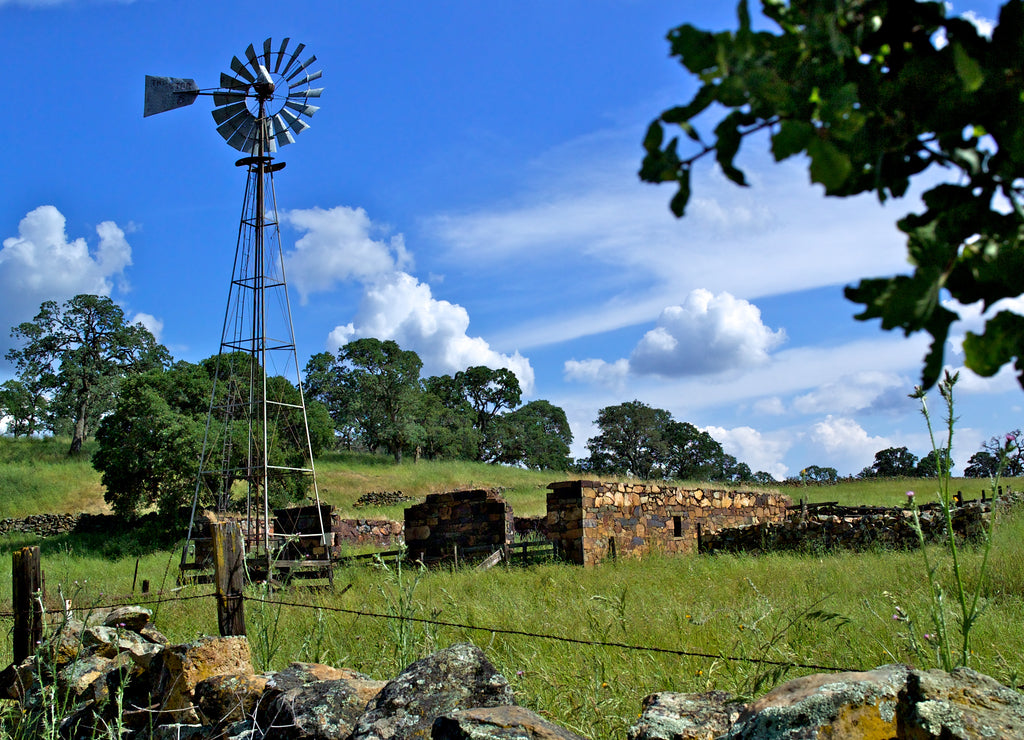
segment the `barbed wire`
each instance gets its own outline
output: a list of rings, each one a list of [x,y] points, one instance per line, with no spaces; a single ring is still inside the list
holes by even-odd
[[[687,650],[576,638],[504,628],[475,625],[469,625],[427,618],[369,612],[341,607],[322,606],[244,596],[244,601],[251,601],[273,606],[283,606],[319,610],[380,619],[401,620],[435,626],[489,632],[493,634],[499,634],[556,641],[565,643],[598,647],[650,652],[686,657],[694,657],[736,662],[745,662],[784,667],[791,667],[832,672],[848,672],[863,671],[863,668],[854,668],[822,665],[789,661],[726,655]]]
[[[865,669],[766,658],[729,655],[692,650],[641,645],[621,642],[585,639],[492,626],[463,624],[457,622],[404,615],[387,614],[347,608],[272,599],[243,595],[243,600],[270,606],[297,608],[324,611],[374,619],[398,620],[438,627],[486,632],[496,634],[553,641],[568,644],[662,654],[683,657],[688,657],[833,672],[861,671]],[[127,606],[150,606],[212,598],[217,596],[216,592],[211,592],[144,601],[135,600],[85,606],[71,607],[74,611],[111,609]],[[11,618],[18,616],[13,612],[0,612],[0,618]]]

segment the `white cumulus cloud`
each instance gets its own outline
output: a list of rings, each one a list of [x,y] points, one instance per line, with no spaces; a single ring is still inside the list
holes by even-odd
[[[139,312],[135,314],[131,321],[134,324],[140,324],[148,330],[154,337],[158,341],[160,341],[164,326],[164,322],[151,314]]]
[[[564,363],[564,376],[566,380],[582,382],[595,385],[599,385],[614,389],[622,388],[629,373],[629,361],[623,358],[611,363],[598,359],[589,359],[581,361],[569,360]]]
[[[753,472],[764,471],[769,473],[778,480],[785,479],[789,468],[781,461],[793,442],[785,433],[763,433],[749,426],[743,426],[730,429],[714,426],[708,426],[704,430],[720,443],[725,451],[748,465]]]
[[[846,414],[869,409],[885,411],[906,411],[912,404],[907,395],[913,391],[913,382],[899,374],[872,370],[867,370],[844,376],[833,382],[827,383],[794,399],[793,406],[798,413],[817,414],[823,413]]]
[[[508,368],[517,376],[524,395],[531,395],[534,387],[534,371],[528,359],[517,352],[511,355],[500,353],[492,349],[483,338],[468,336],[469,316],[464,307],[433,297],[430,286],[403,272],[394,272],[380,277],[365,288],[357,315],[352,323],[337,327],[329,334],[328,347],[333,351],[352,340],[367,337],[396,341],[402,348],[415,351],[423,361],[425,375],[449,374],[474,366],[483,365],[493,368]]]
[[[885,437],[872,436],[852,418],[828,416],[812,425],[808,436],[809,448],[812,454],[820,454],[822,459],[808,460],[806,464],[833,467],[841,471],[858,471],[871,464],[877,451],[891,447],[893,443]]]
[[[697,289],[690,292],[682,305],[668,307],[663,310],[655,328],[646,333],[635,348],[630,359],[631,372],[642,375],[651,374],[666,377],[707,374],[754,367],[769,362],[769,352],[785,340],[784,330],[773,331],[762,323],[759,308],[726,292],[715,295],[704,289]]]
[[[287,222],[304,233],[295,243],[295,247],[285,258],[289,282],[297,288],[303,304],[311,293],[332,290],[337,284],[352,279],[363,282],[400,270],[408,269],[413,262],[401,234],[389,235],[387,229],[373,223],[364,209],[340,206],[328,209],[316,208],[289,211],[284,217]]]
[[[124,271],[131,263],[131,248],[126,239],[124,231],[113,222],[104,221],[95,228],[99,241],[92,250],[84,237],[68,240],[65,216],[53,205],[42,205],[30,212],[19,222],[18,235],[4,239],[0,251],[0,323],[8,327],[33,318],[42,302],[49,300],[61,302],[81,293],[110,295],[115,282],[124,285]]]

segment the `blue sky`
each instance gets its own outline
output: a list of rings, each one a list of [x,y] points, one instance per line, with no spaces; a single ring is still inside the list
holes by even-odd
[[[707,430],[740,460],[783,479],[814,463],[854,475],[887,446],[905,446],[921,457],[930,449],[918,407],[907,398],[919,376],[926,340],[883,332],[876,323],[857,323],[841,288],[860,279],[907,271],[904,244],[893,223],[918,205],[914,195],[882,206],[875,199],[826,200],[797,160],[775,166],[757,141],[740,152],[752,187],[738,190],[708,164],[694,174],[694,199],[684,221],[667,210],[672,188],[643,185],[636,177],[646,125],[663,109],[692,96],[695,84],[668,54],[665,32],[684,21],[712,29],[735,27],[734,3],[603,0],[261,2],[0,0],[0,40],[8,58],[0,89],[8,121],[0,178],[0,320],[3,329],[33,317],[40,303],[90,291],[108,295],[152,329],[177,359],[196,361],[217,352],[245,179],[235,151],[217,135],[208,97],[190,107],[142,118],[144,75],[190,77],[209,88],[249,44],[288,36],[317,55],[324,93],[309,130],[275,156],[288,164],[275,180],[300,359],[363,336],[391,339],[421,355],[427,376],[481,364],[514,369],[529,399],[544,398],[566,410],[575,433],[574,454],[582,457],[600,407],[638,399]],[[1020,426],[1022,392],[1009,372],[984,380],[965,371],[960,386],[956,473],[985,439]],[[947,360],[956,369],[962,332],[979,325],[977,307],[963,307]],[[982,24],[998,16],[996,2],[956,3]],[[0,363],[0,379],[12,377],[12,367]]]

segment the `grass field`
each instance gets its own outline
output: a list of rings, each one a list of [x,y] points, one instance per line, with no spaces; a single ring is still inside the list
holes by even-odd
[[[391,563],[337,569],[333,590],[317,592],[297,588],[275,592],[272,599],[301,605],[265,604],[263,592],[251,587],[245,609],[250,640],[259,669],[278,669],[297,659],[346,666],[386,680],[414,659],[452,643],[469,640],[480,646],[514,687],[519,702],[580,734],[594,738],[622,738],[636,718],[645,694],[665,690],[689,692],[719,689],[750,697],[785,679],[828,668],[868,668],[894,661],[927,668],[938,665],[934,646],[923,636],[930,631],[927,581],[919,552],[876,551],[861,553],[649,557],[641,561],[619,560],[589,570],[554,562],[525,567],[423,571]],[[48,592],[55,605],[58,592],[81,608],[127,600],[151,600],[156,626],[177,642],[217,632],[214,599],[177,600],[211,590],[195,586],[174,592],[177,552],[135,532],[114,536],[6,537],[0,543],[9,551],[28,544],[41,545]],[[334,455],[317,463],[323,498],[346,512],[376,517],[382,512],[350,507],[366,491],[398,490],[416,496],[452,488],[502,487],[518,514],[540,514],[550,475],[471,464],[406,463],[400,466],[373,457]],[[982,587],[985,611],[973,634],[972,666],[1014,687],[1024,679],[1024,512],[1018,510],[998,520],[988,577]],[[29,452],[12,452],[10,440],[0,440],[4,511],[68,510],[67,500],[95,506],[99,482],[87,462],[69,462],[44,444]],[[848,504],[902,505],[907,489],[914,489],[922,503],[931,498],[928,480],[850,481],[831,487],[783,488],[791,497]],[[0,567],[0,612],[9,611],[10,572]],[[981,553],[969,547],[965,554],[969,585],[975,582]],[[951,581],[942,547],[929,550],[947,587]],[[979,481],[956,481],[968,499],[980,494]],[[164,597],[139,594],[143,578]],[[0,664],[10,660],[10,642],[0,644]],[[35,496],[48,486],[58,490],[45,499]],[[384,515],[399,516],[398,506]]]

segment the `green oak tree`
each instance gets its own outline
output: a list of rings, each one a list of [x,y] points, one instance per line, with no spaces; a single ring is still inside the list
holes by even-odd
[[[835,468],[815,465],[811,465],[801,470],[800,477],[801,481],[820,484],[833,485],[837,483],[838,477],[838,472]]]
[[[250,381],[248,366],[251,356],[244,353],[232,353],[209,358],[198,364],[178,362],[166,370],[158,369],[129,377],[122,383],[115,408],[102,419],[97,434],[98,448],[91,459],[105,487],[104,498],[116,513],[128,516],[154,505],[167,515],[193,500],[205,435],[208,460],[203,469],[219,471],[223,467],[243,476],[249,447],[249,426],[246,422],[226,425],[214,418],[206,428],[216,378],[215,408],[236,405],[249,397]],[[308,450],[298,388],[281,376],[267,377],[267,396],[272,402],[267,426],[268,462],[278,468],[308,467]],[[332,423],[326,407],[314,399],[306,399],[306,415],[312,454],[316,456],[333,441]],[[299,500],[308,493],[309,476],[290,475],[278,469],[271,473],[269,490],[272,506]],[[220,476],[205,477],[199,491],[202,506],[221,505]],[[255,437],[262,441],[261,418],[254,423]],[[226,483],[229,489],[238,477],[230,476]]]
[[[43,429],[48,401],[41,389],[34,388],[22,380],[12,379],[0,384],[0,419],[7,422],[7,433],[13,436],[30,436]]]
[[[666,426],[663,439],[665,443],[665,476],[683,480],[701,481],[712,480],[721,480],[723,476],[731,476],[736,463],[735,458],[726,454],[721,444],[708,433],[687,422],[670,421]],[[745,473],[749,478],[749,467]]]
[[[587,441],[586,446],[590,453],[587,467],[596,472],[611,474],[629,474],[644,479],[650,479],[660,474],[666,455],[665,432],[671,421],[671,415],[667,410],[654,408],[637,400],[599,409],[596,425],[601,432]]]
[[[98,445],[91,462],[101,474],[105,500],[116,514],[127,517],[154,505],[167,514],[190,502],[194,492],[205,427],[205,420],[212,384],[210,376],[202,366],[180,361],[167,371],[155,370],[132,376],[122,383],[114,411],[103,418],[96,435]]]
[[[49,427],[57,430],[60,420],[69,420],[72,433],[70,454],[77,454],[103,414],[113,407],[118,386],[127,375],[165,366],[171,356],[143,325],[128,323],[121,308],[108,297],[82,294],[59,305],[53,301],[44,302],[34,319],[12,328],[12,336],[23,343],[6,354],[7,359],[15,364],[20,381],[49,398]]]
[[[762,12],[771,28],[755,31],[746,0],[738,4],[738,30],[713,33],[686,23],[668,32],[671,53],[700,84],[692,100],[666,110],[648,127],[640,176],[644,181],[677,183],[670,210],[682,217],[691,198],[694,165],[712,156],[726,177],[744,187],[748,179],[735,160],[743,142],[767,140],[776,161],[805,155],[811,180],[822,185],[827,196],[846,197],[871,191],[882,201],[904,195],[915,178],[944,179],[923,193],[924,210],[901,219],[896,226],[905,234],[912,274],[870,279],[846,288],[846,297],[864,307],[856,319],[880,319],[882,329],[929,333],[933,340],[923,362],[922,385],[928,389],[939,379],[949,327],[960,317],[945,298],[967,305],[980,301],[986,309],[997,301],[1024,293],[1024,134],[1024,0],[1006,1],[990,39],[967,19],[947,15],[946,3],[900,0],[761,0]],[[1024,386],[1024,316],[1005,309],[986,319],[983,333],[968,332],[963,345],[965,366],[988,377],[1012,361]]]
[[[342,385],[346,388],[351,410],[359,426],[361,435],[369,449],[384,449],[393,456],[396,463],[401,461],[403,452],[411,443],[422,438],[422,430],[415,417],[421,388],[419,375],[423,363],[414,351],[401,349],[397,343],[391,340],[382,341],[375,338],[362,338],[344,345],[337,353],[338,372]]]
[[[497,462],[512,465],[521,465],[530,469],[564,471],[569,469],[571,462],[569,454],[573,436],[564,410],[545,400],[535,400],[495,419],[496,431],[491,438],[499,443],[495,457]]]
[[[494,420],[504,411],[509,411],[518,407],[521,401],[521,388],[517,377],[512,371],[506,368],[493,369],[485,366],[473,366],[454,375],[454,383],[475,414],[474,425],[481,437],[481,443],[477,458],[482,461],[493,461],[500,456],[501,443],[497,436],[497,430],[492,429]]]
[[[918,458],[905,447],[890,447],[875,453],[874,461],[871,467],[872,477],[907,477],[917,475]]]
[[[928,452],[917,464],[914,475],[925,478],[934,478],[949,474],[953,466],[953,462],[949,454],[949,450],[944,448],[940,450],[934,449]]]

